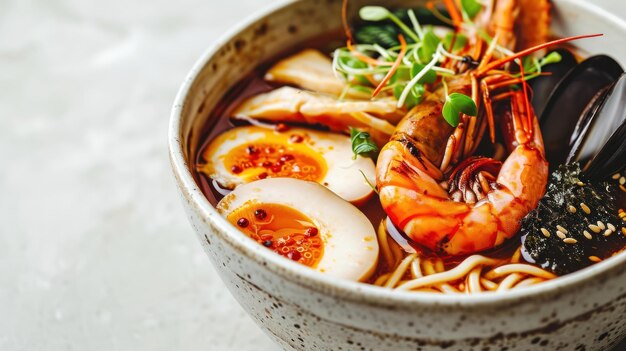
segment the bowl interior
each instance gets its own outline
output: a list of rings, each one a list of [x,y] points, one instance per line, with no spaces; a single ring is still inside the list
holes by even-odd
[[[199,189],[190,170],[195,162],[197,149],[206,130],[204,126],[215,124],[215,120],[209,120],[210,112],[230,89],[259,65],[290,50],[295,50],[311,39],[326,33],[341,30],[341,0],[323,1],[289,1],[278,4],[259,15],[251,17],[214,44],[194,66],[180,90],[174,106],[170,128],[170,154],[175,174],[182,190],[207,217],[223,229],[218,235],[224,235],[225,240],[235,242],[244,248],[245,253],[276,266],[282,271],[288,271],[318,287],[341,288],[356,294],[368,293],[385,297],[412,300],[423,294],[391,292],[359,283],[341,281],[302,267],[297,264],[281,258],[268,250],[263,250],[220,217]],[[626,24],[620,19],[586,1],[572,0],[554,0],[552,30],[555,36],[562,37],[603,32],[604,37],[579,41],[574,44],[584,56],[602,53],[612,55],[617,61],[626,67],[626,48],[622,45],[626,30]],[[594,275],[623,264],[626,259],[626,255],[618,255],[613,258],[582,271],[526,289],[520,293],[508,294],[509,299],[560,285],[578,283]],[[419,5],[424,1],[379,1],[351,0],[351,17],[356,16],[355,10],[366,4],[370,5],[377,4],[389,7]],[[450,296],[430,296],[425,300],[446,301]],[[478,302],[484,298],[463,296],[462,299]]]

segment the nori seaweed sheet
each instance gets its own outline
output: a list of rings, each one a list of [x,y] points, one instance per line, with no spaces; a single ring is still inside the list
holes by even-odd
[[[623,249],[626,245],[626,237],[622,231],[622,227],[626,225],[618,216],[618,204],[613,194],[619,191],[615,182],[603,182],[580,185],[580,169],[577,163],[562,165],[551,176],[546,193],[536,208],[523,219],[521,228],[522,240],[522,252],[525,259],[559,275],[567,274],[594,264],[588,257],[595,256],[604,259]],[[589,228],[590,224],[598,225],[598,221],[602,221],[606,227],[609,223],[613,224],[617,230],[608,236],[604,235],[605,229],[597,234]],[[576,239],[578,243],[572,244],[565,243],[556,234],[558,224],[568,230],[567,237]],[[581,208],[581,203],[586,204],[591,210],[591,214],[586,214]],[[541,228],[546,228],[551,234],[549,238],[541,233]],[[583,236],[584,229],[593,236],[591,240]],[[568,211],[570,205],[576,208],[575,214]]]

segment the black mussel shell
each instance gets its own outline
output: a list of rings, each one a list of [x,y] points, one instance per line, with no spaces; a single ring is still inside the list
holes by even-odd
[[[623,72],[622,67],[613,59],[605,55],[598,55],[587,59],[570,70],[553,91],[543,112],[540,116],[540,124],[545,144],[546,156],[552,170],[556,169],[559,165],[564,163],[570,152],[572,137],[579,120],[585,111],[589,103],[602,89],[616,81]]]
[[[553,91],[558,85],[560,81],[564,78],[567,73],[577,65],[576,57],[568,50],[564,48],[561,48],[553,51],[558,53],[562,58],[559,62],[547,65],[542,68],[542,72],[551,74],[540,76],[529,81],[529,84],[533,92],[532,105],[537,116],[540,116],[544,110]]]
[[[566,162],[578,161],[581,165],[586,179],[594,181],[603,179],[623,169],[626,164],[626,74],[622,74],[618,81],[614,84],[600,97],[591,103],[582,119],[580,125],[575,129],[580,130],[574,142]]]

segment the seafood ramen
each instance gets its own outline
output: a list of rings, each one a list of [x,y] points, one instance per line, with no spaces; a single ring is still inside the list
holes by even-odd
[[[349,2],[343,3],[344,32],[292,52],[262,67],[228,93],[213,113],[220,124],[206,126],[205,140],[198,153],[195,178],[221,214],[244,235],[281,256],[327,275],[399,290],[459,294],[523,288],[579,270],[616,255],[626,247],[626,82],[621,66],[607,55],[582,58],[574,47],[577,40],[602,40],[601,34],[556,39],[550,35],[550,7],[547,0],[445,1],[442,6],[431,3],[422,8],[362,7],[356,21],[348,22]],[[344,40],[346,46],[332,46],[337,39]]]

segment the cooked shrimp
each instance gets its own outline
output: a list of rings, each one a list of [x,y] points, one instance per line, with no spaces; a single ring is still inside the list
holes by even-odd
[[[501,115],[503,125],[511,127],[510,132],[514,147],[506,160],[501,165],[498,161],[479,158],[465,160],[452,174],[446,191],[442,186],[443,175],[434,162],[443,157],[442,141],[437,142],[445,132],[407,134],[404,129],[397,130],[392,139],[381,151],[377,166],[377,181],[381,203],[394,224],[406,233],[408,237],[416,243],[441,254],[454,255],[475,253],[498,246],[517,232],[522,218],[537,205],[544,192],[547,181],[548,169],[542,140],[537,120],[532,111],[525,110],[523,92],[513,92],[510,98],[510,109]],[[410,120],[399,125],[416,125],[435,123],[443,118],[434,113],[414,113],[407,116]],[[529,118],[532,122],[531,126],[524,125]]]
[[[528,23],[519,20],[520,6],[527,1],[501,0],[495,3],[487,24],[489,32],[494,38],[490,46],[483,53],[481,62],[476,69],[454,77],[448,82],[449,92],[470,95],[478,106],[481,95],[484,103],[480,115],[473,117],[462,115],[457,128],[451,128],[440,115],[446,97],[441,87],[414,109],[400,122],[389,143],[382,150],[377,161],[377,182],[381,203],[392,222],[415,243],[443,255],[469,254],[497,247],[518,232],[521,219],[535,207],[544,193],[548,175],[543,143],[537,119],[528,102],[524,79],[503,73],[489,75],[490,70],[518,58],[518,54],[500,59],[497,65],[490,61],[494,55],[505,56],[516,46],[516,23]],[[502,132],[509,147],[509,154],[503,163],[493,159],[472,156],[488,123],[491,139],[495,139],[495,121],[502,127]],[[511,84],[522,84],[523,91],[506,91]]]

